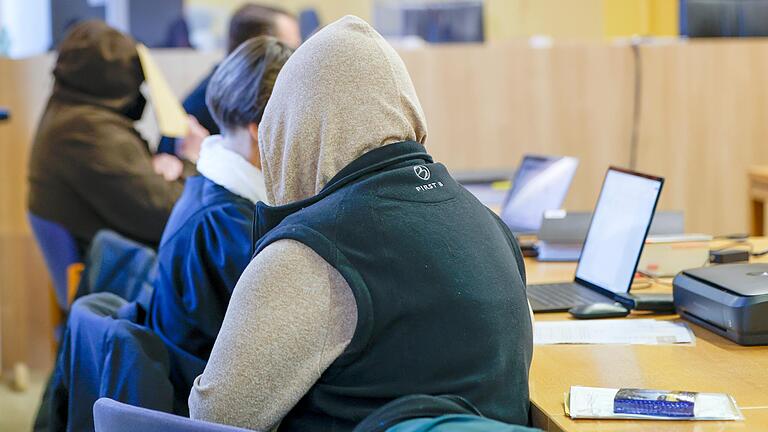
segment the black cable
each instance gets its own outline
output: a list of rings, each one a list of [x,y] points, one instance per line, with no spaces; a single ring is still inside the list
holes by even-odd
[[[750,242],[745,239],[741,239],[743,240],[738,240],[728,243],[724,246],[715,249],[711,249],[710,252],[715,252],[720,251],[739,246],[746,246],[749,252],[751,257],[758,257],[768,255],[768,249],[763,250],[759,251],[754,251],[754,244]]]
[[[653,283],[661,285],[672,286],[672,281],[662,280],[667,278],[663,278],[655,276],[643,271],[638,270],[637,273],[641,278],[651,281],[648,282],[649,286]],[[635,289],[634,284],[631,288]],[[634,282],[641,284],[643,282]]]
[[[640,41],[632,39],[631,46],[634,62],[634,90],[633,113],[630,142],[629,155],[629,168],[635,171],[637,163],[639,140],[639,127],[642,104],[642,68],[640,48]]]
[[[714,249],[710,249],[710,252],[716,252],[721,251],[732,248],[738,246],[747,246],[751,252],[754,248],[752,244],[745,240],[737,240],[732,242],[731,242],[719,247]]]
[[[732,233],[730,234],[721,235],[715,236],[714,235],[713,240],[746,240],[749,238],[749,234],[743,233]]]

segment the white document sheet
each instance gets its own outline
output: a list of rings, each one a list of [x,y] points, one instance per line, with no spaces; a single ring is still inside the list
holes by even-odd
[[[138,44],[136,48],[139,56],[145,78],[149,88],[150,98],[154,112],[157,118],[158,126],[161,133],[166,137],[183,138],[187,132],[189,119],[187,115],[178,99],[173,93],[165,77],[151,55],[147,47],[142,44]]]
[[[534,344],[540,345],[557,344],[633,344],[648,345],[671,344],[689,344],[694,342],[695,337],[687,325],[683,323],[650,319],[601,319],[599,320],[575,321],[546,321],[536,322],[534,326]]]

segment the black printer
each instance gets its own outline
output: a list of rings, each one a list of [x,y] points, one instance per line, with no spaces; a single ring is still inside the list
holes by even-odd
[[[684,318],[728,338],[741,345],[768,345],[768,264],[755,264],[728,264],[685,270],[678,274],[673,281],[674,303],[679,315]]]

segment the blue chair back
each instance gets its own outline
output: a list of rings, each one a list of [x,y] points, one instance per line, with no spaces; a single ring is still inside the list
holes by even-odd
[[[240,428],[195,420],[175,415],[124,404],[108,398],[100,398],[93,406],[94,423],[96,432],[133,432],[137,431],[146,432],[245,432],[246,430]]]
[[[307,40],[320,26],[319,16],[315,8],[309,8],[308,9],[302,10],[299,15],[299,23],[302,42]]]
[[[75,239],[64,227],[59,224],[29,213],[28,218],[37,242],[42,252],[47,268],[52,279],[57,301],[61,310],[67,310],[67,269],[70,264],[80,262],[81,258]]]

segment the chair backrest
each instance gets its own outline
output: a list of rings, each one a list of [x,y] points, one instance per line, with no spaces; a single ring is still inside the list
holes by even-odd
[[[92,240],[85,256],[85,266],[89,269],[83,275],[78,288],[78,296],[99,292],[110,292],[130,301],[147,301],[151,297],[152,283],[155,274],[157,257],[156,251],[149,247],[128,238],[114,231],[103,229],[98,231]]]
[[[129,405],[107,398],[100,398],[93,406],[94,423],[96,432],[132,432],[137,431],[148,432],[246,432],[246,429],[195,420],[170,414]]]
[[[29,213],[28,218],[37,242],[43,254],[46,265],[53,282],[57,301],[61,310],[67,310],[67,296],[68,292],[67,269],[70,265],[81,261],[81,259],[75,239],[64,227],[59,224]]]
[[[302,41],[306,41],[320,26],[320,22],[318,14],[315,8],[309,8],[302,10],[299,14],[299,22],[300,30]]]

